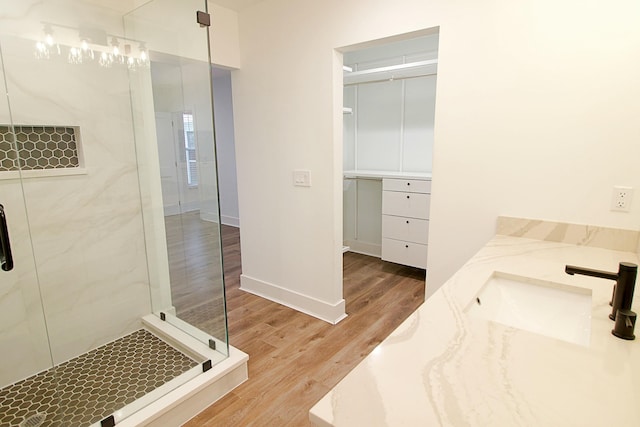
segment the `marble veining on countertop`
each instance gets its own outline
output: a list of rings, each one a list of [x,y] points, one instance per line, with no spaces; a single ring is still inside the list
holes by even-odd
[[[503,235],[574,244],[582,246],[589,246],[622,251],[629,251],[638,252],[640,243],[640,231],[595,226],[528,219],[500,216],[497,222],[497,235]]]
[[[497,235],[484,247],[320,401],[310,410],[310,420],[317,426],[634,426],[640,425],[640,328],[636,328],[637,339],[633,341],[620,340],[612,335],[613,322],[608,318],[613,281],[583,276],[568,276],[563,267],[568,264],[616,272],[619,261],[639,263],[636,251],[619,251],[584,245],[501,235]],[[468,316],[465,309],[495,270],[506,273],[588,289],[592,296],[591,337],[587,347]],[[640,291],[636,291],[632,310],[640,311]]]

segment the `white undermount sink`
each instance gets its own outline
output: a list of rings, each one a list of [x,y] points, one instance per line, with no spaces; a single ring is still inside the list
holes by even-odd
[[[592,300],[591,290],[495,271],[466,309],[469,315],[538,334],[586,346],[590,344]]]

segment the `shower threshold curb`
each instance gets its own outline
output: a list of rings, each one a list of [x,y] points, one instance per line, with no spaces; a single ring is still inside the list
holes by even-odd
[[[229,356],[216,364],[209,370],[197,376],[122,419],[116,413],[116,426],[121,427],[181,425],[192,418],[248,379],[247,363],[249,358],[247,354],[229,345]],[[201,356],[203,360],[219,360],[221,355],[196,339],[167,323],[162,321],[154,315],[148,315],[142,318],[145,327],[182,351],[187,351]]]

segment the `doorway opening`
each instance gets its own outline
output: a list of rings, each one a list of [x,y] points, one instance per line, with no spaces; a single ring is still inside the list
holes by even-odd
[[[438,55],[438,28],[343,48],[343,261],[345,269],[357,264],[368,265],[368,275],[397,274],[425,282],[428,253],[429,215],[432,173],[433,138]]]

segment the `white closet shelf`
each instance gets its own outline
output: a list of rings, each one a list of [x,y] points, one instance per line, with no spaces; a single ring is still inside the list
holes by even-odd
[[[344,178],[367,178],[372,179],[395,178],[401,178],[423,180],[429,180],[433,177],[431,172],[409,172],[389,171],[367,170],[346,170],[342,172]]]
[[[437,74],[437,69],[438,59],[428,60],[390,66],[376,68],[359,71],[345,72],[343,78],[344,85],[352,85],[361,83],[374,82],[425,76]]]
[[[352,108],[348,107],[343,107],[343,114],[352,114],[353,112]]]

